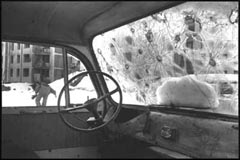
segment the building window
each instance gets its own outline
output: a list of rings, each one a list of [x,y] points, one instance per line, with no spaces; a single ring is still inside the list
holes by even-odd
[[[54,62],[54,66],[58,68],[63,68],[63,56],[57,55],[55,55]]]
[[[50,56],[48,55],[43,55],[42,57],[44,62],[49,63],[50,61]]]
[[[10,49],[13,50],[14,50],[14,43],[10,43],[9,46],[10,44]]]
[[[31,62],[30,54],[25,54],[24,57],[24,62]]]
[[[12,54],[11,59],[11,63],[13,63],[14,62],[14,58]]]
[[[19,51],[20,48],[20,43],[17,43],[17,47]]]
[[[62,48],[60,48],[56,47],[55,50],[56,53],[62,53],[62,51],[63,53]]]
[[[17,72],[17,77],[21,76],[20,75],[20,69],[18,67]]]
[[[43,71],[42,69],[42,76],[45,77],[49,77],[49,70],[44,69]]]
[[[10,76],[13,77],[13,69],[10,69]]]
[[[54,80],[56,80],[62,78],[63,78],[64,74],[63,76],[63,69],[54,69]]]
[[[43,48],[43,52],[48,53],[50,52],[50,48]]]
[[[23,75],[24,77],[28,77],[29,75],[29,68],[24,68],[23,71]]]
[[[20,63],[20,55],[17,55],[17,63]]]
[[[24,48],[30,48],[30,44],[24,44]]]

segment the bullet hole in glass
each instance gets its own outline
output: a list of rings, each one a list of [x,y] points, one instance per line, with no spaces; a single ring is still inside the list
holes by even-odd
[[[156,58],[158,62],[162,62],[162,56],[158,55],[157,54]]]
[[[174,39],[176,43],[180,42],[181,39],[179,34],[177,35],[176,35]]]
[[[97,52],[100,54],[102,54],[101,48],[100,50],[98,47]]]
[[[212,58],[211,57],[209,61],[209,65],[211,65],[213,67],[217,66],[216,65],[216,61]]]
[[[145,87],[149,87],[150,85],[147,83],[145,83]]]
[[[135,29],[133,28],[131,28],[130,31],[134,34],[135,33]]]
[[[138,53],[141,55],[143,52],[143,50],[142,49],[138,49]]]
[[[145,34],[145,36],[149,43],[153,42],[153,34],[151,30],[147,30],[149,31]]]
[[[125,39],[129,45],[133,45],[133,41],[132,37],[128,36],[126,36]]]
[[[140,79],[142,79],[142,77],[137,73],[135,73],[135,78],[139,80]]]
[[[132,53],[130,52],[125,52],[125,54],[124,54],[126,59],[131,62],[132,60]]]
[[[110,44],[110,47],[113,48],[114,48],[114,46],[111,42]]]
[[[128,69],[129,69],[129,65],[127,64],[125,64],[125,68]]]

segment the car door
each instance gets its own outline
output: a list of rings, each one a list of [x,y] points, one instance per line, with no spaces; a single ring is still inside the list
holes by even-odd
[[[99,93],[95,87],[97,83],[93,83],[89,75],[72,84],[68,84],[59,101],[59,94],[64,85],[74,76],[91,69],[92,66],[84,56],[76,51],[60,46],[13,41],[10,42],[2,42],[2,62],[3,71],[2,86],[2,146],[3,152],[2,157],[9,158],[33,158],[39,157],[44,158],[55,157],[64,158],[99,157],[99,153],[97,150],[98,138],[101,133],[97,131],[92,133],[80,132],[66,125],[59,115],[59,109],[69,107],[71,103],[82,104],[89,99],[97,98]],[[88,126],[87,122],[88,118],[94,116],[88,111],[84,109],[76,113],[75,117],[67,117],[69,121],[78,118],[77,124],[83,128]],[[36,85],[37,81],[40,85],[40,90]]]

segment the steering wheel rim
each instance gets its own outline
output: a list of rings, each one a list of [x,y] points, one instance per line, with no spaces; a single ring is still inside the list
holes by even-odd
[[[122,92],[120,87],[116,80],[111,76],[106,73],[99,71],[84,71],[86,72],[82,72],[76,75],[69,80],[67,82],[63,87],[60,92],[58,98],[58,113],[60,117],[66,125],[73,129],[80,131],[86,131],[84,132],[94,131],[104,127],[108,124],[115,119],[120,111],[122,104]],[[117,88],[112,91],[105,93],[101,96],[97,98],[96,99],[93,103],[89,103],[85,104],[86,102],[84,104],[77,108],[61,110],[61,108],[60,104],[62,95],[65,90],[66,87],[75,79],[84,75],[84,74],[88,75],[93,74],[99,74],[103,75],[107,77],[113,81],[117,87]],[[117,103],[117,107],[116,107],[114,112],[108,120],[102,124],[93,128],[84,129],[84,128],[77,127],[73,125],[65,119],[63,114],[66,113],[64,112],[70,113],[69,111],[77,110],[82,109],[106,99],[107,98],[113,94],[117,93],[115,92],[119,92],[119,103]],[[110,110],[111,108],[111,107],[109,108]],[[68,103],[67,106],[69,105]],[[111,106],[113,107],[115,106]]]

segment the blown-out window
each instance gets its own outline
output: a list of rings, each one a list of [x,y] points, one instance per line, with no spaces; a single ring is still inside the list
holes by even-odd
[[[24,62],[31,62],[30,54],[25,54],[24,57]]]
[[[120,83],[123,93],[123,103],[130,104],[181,107],[185,107],[197,109],[205,109],[212,112],[237,115],[238,113],[238,3],[232,2],[188,2],[180,5],[154,14],[97,36],[93,40],[93,48],[100,66],[101,70],[113,76]]]

